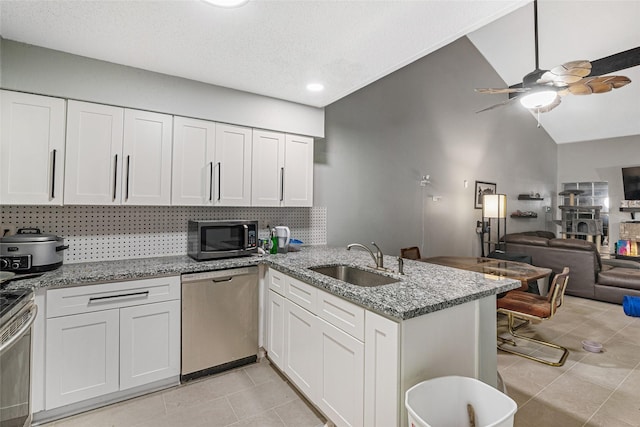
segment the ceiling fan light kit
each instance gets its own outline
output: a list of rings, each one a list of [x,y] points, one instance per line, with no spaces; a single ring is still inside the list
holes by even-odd
[[[551,104],[555,101],[558,96],[557,92],[553,90],[543,90],[539,91],[531,92],[525,95],[520,97],[520,102],[525,108],[534,109],[539,109],[547,106]]]
[[[605,93],[622,87],[632,82],[627,76],[594,76],[588,77],[592,71],[592,62],[585,60],[571,61],[547,70],[541,70],[539,66],[538,43],[538,23],[537,0],[534,0],[534,22],[535,70],[525,75],[521,84],[506,88],[489,88],[475,89],[477,93],[490,94],[509,94],[510,98],[506,101],[484,108],[477,113],[486,111],[509,104],[517,98],[524,107],[537,114],[551,111],[561,103],[561,97],[571,94],[576,95],[585,95]],[[638,61],[633,59],[639,48],[613,55],[620,63],[629,65],[606,70],[599,67],[598,71],[607,74],[631,66]],[[603,62],[606,58],[595,62]]]

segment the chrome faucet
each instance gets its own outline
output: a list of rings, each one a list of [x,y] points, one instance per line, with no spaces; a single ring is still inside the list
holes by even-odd
[[[363,249],[367,251],[371,256],[375,264],[377,269],[384,269],[383,260],[383,256],[382,252],[376,243],[372,242],[371,244],[377,249],[377,253],[375,254],[366,246],[358,243],[354,243],[347,245],[347,250],[349,250],[353,247],[358,247]]]

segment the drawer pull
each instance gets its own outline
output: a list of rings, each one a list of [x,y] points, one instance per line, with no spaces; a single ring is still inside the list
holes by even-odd
[[[115,295],[110,296],[92,297],[89,298],[89,304],[93,303],[97,303],[108,302],[111,300],[124,298],[141,297],[147,298],[149,294],[149,291],[144,291],[142,292],[137,292],[125,294]]]

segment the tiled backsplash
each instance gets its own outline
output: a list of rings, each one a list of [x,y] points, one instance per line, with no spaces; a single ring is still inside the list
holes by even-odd
[[[268,237],[267,226],[286,225],[291,229],[292,238],[298,239],[309,245],[326,245],[326,207],[298,208],[247,208],[193,207],[95,206],[0,206],[1,212],[0,221],[3,230],[9,228],[38,227],[43,232],[63,237],[70,248],[65,252],[64,263],[71,263],[186,254],[187,240],[187,220],[192,219],[201,220],[258,219],[260,228],[259,238]]]

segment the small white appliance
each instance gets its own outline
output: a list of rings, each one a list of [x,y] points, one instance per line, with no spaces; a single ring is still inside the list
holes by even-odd
[[[285,226],[276,226],[275,229],[278,242],[278,248],[277,253],[287,253],[290,240],[290,229]]]

